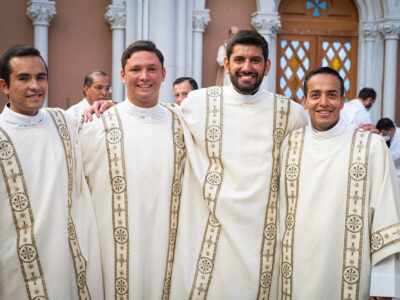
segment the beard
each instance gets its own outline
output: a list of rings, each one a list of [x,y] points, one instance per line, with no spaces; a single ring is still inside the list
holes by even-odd
[[[265,71],[265,67],[262,72],[261,75],[256,72],[252,72],[244,73],[239,71],[234,74],[233,74],[230,69],[230,79],[233,85],[237,91],[243,94],[253,94],[258,91],[259,88],[263,80],[263,75]],[[239,76],[242,75],[255,75],[255,79],[256,79],[254,83],[250,85],[244,85],[239,83]]]

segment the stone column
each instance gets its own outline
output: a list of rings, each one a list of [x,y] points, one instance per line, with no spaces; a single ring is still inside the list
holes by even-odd
[[[203,45],[203,34],[206,27],[211,20],[210,16],[209,9],[195,9],[193,12],[193,21],[192,25],[193,29],[193,78],[198,82],[199,88],[202,87],[202,67]]]
[[[360,62],[363,66],[360,71],[360,73],[364,74],[364,78],[363,82],[364,86],[373,87],[375,83],[374,80],[374,74],[373,65],[371,62],[374,58],[374,46],[376,41],[376,37],[378,32],[377,30],[377,26],[376,22],[372,21],[367,21],[362,24],[361,30],[365,41],[365,46],[366,50],[365,52],[364,61]]]
[[[383,105],[382,117],[386,117],[392,119],[390,120],[395,120],[396,81],[397,55],[398,42],[399,38],[400,30],[400,20],[383,20],[379,26],[380,31],[384,37],[385,43],[384,71]]]
[[[26,13],[27,15],[32,21],[34,28],[34,47],[39,50],[44,61],[48,64],[48,28],[52,19],[56,14],[55,3],[54,1],[40,0],[33,0],[28,2],[28,5]],[[48,106],[48,100],[47,95],[43,106],[46,107]]]
[[[114,3],[108,6],[106,10],[105,17],[106,20],[110,25],[112,32],[112,97],[114,101],[119,102],[124,101],[124,88],[121,79],[120,75],[121,67],[121,57],[125,47],[125,36],[126,14],[125,2],[119,1],[114,1]]]
[[[267,77],[263,80],[262,84],[262,88],[270,91],[275,92],[276,82],[276,66],[278,63],[276,55],[276,34],[278,30],[281,26],[280,18],[277,12],[256,12],[252,14],[252,18],[251,23],[254,28],[265,38],[268,43],[269,54],[269,58],[271,61],[271,68]]]

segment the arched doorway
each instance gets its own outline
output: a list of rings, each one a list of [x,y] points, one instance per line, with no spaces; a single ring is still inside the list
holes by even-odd
[[[302,84],[307,73],[316,67],[328,66],[337,70],[344,80],[345,86],[345,97],[349,100],[355,98],[356,94],[357,66],[358,22],[358,15],[356,5],[350,0],[282,0],[279,7],[282,26],[278,32],[277,41],[277,74],[276,91],[300,103],[304,94]]]

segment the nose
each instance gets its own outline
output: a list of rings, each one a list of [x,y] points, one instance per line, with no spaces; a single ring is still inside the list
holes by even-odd
[[[145,69],[143,69],[140,74],[140,79],[147,79],[149,74],[147,70]]]
[[[245,71],[250,71],[251,69],[251,63],[249,59],[246,59],[243,64],[243,66],[242,70]]]
[[[328,105],[328,96],[324,93],[322,93],[320,100],[320,104],[324,106]]]
[[[40,89],[40,85],[38,80],[35,78],[33,78],[30,82],[30,86],[29,84],[30,89],[37,90],[35,89]]]

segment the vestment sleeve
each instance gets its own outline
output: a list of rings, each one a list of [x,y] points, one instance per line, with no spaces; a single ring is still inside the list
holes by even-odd
[[[370,195],[370,221],[371,228],[370,232],[371,248],[371,254],[372,266],[385,258],[393,254],[400,252],[400,191],[393,162],[383,139],[376,135],[372,135],[369,160],[369,167],[368,171],[371,175],[368,187]]]

